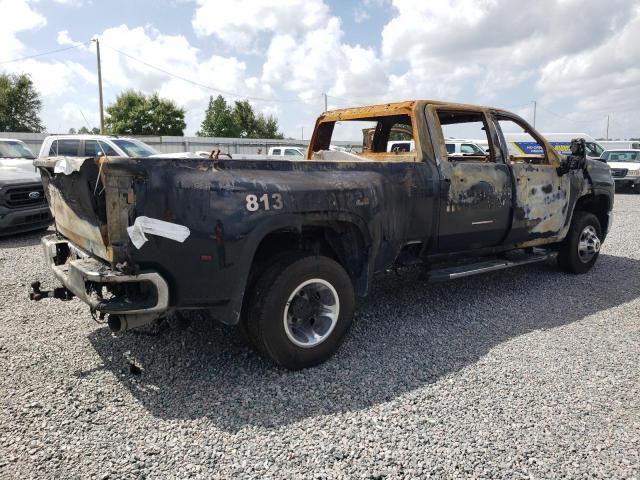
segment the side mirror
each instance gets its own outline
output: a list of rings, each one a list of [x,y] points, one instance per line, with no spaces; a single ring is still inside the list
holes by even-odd
[[[572,139],[570,146],[570,150],[571,154],[562,159],[560,167],[557,170],[559,175],[561,176],[572,170],[579,170],[584,168],[586,164],[586,144],[585,139],[581,138],[577,139]]]
[[[577,156],[586,157],[586,141],[582,138],[578,139],[572,139],[570,146],[571,156]]]

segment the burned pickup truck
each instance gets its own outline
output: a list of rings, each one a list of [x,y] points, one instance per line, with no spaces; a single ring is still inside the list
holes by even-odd
[[[355,297],[366,297],[376,273],[400,266],[421,267],[427,280],[440,281],[554,259],[566,272],[585,273],[594,265],[610,225],[614,186],[607,163],[585,159],[584,142],[574,141],[572,155],[561,156],[519,116],[500,109],[432,101],[411,101],[326,112],[319,117],[305,158],[288,160],[227,158],[191,159],[101,157],[84,159],[36,159],[55,220],[57,234],[43,238],[45,257],[63,286],[47,292],[36,283],[32,298],[78,296],[115,331],[130,329],[181,312],[200,310],[227,324],[238,324],[256,351],[288,369],[310,368],[333,355],[353,319]],[[526,132],[539,147],[535,155],[511,152],[503,131]],[[451,154],[446,145],[449,138],[485,139],[489,149],[476,148]],[[331,141],[363,137],[362,148],[335,152]]]

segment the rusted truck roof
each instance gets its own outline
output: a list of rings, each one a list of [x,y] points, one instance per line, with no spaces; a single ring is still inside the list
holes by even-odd
[[[454,108],[460,108],[466,110],[485,110],[490,109],[498,111],[504,111],[503,109],[486,106],[434,100],[412,100],[406,101],[347,108],[328,111],[320,115],[319,121],[326,122],[381,116],[387,116],[403,114],[410,114],[418,104],[444,106]]]

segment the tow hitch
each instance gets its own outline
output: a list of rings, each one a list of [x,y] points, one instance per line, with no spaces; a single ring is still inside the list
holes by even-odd
[[[44,298],[54,298],[62,300],[70,300],[75,296],[72,292],[65,287],[57,287],[51,290],[41,290],[41,281],[35,281],[31,283],[31,291],[29,295],[30,300],[36,301],[40,301]]]

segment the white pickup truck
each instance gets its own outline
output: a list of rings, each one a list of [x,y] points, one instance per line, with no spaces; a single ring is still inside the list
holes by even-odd
[[[275,146],[269,148],[268,153],[269,156],[294,156],[305,157],[305,149],[301,147],[293,146]]]

